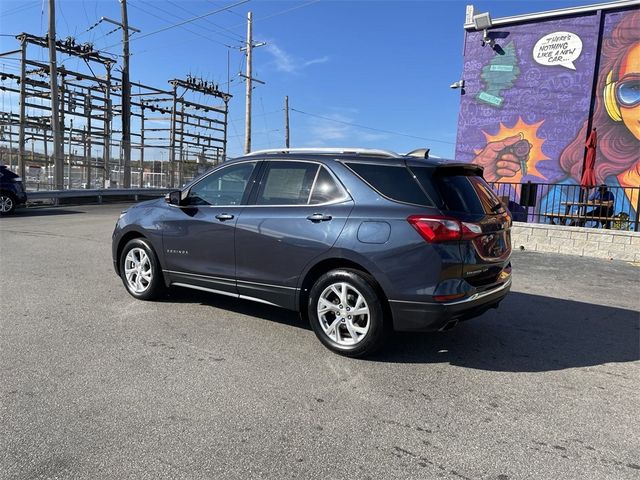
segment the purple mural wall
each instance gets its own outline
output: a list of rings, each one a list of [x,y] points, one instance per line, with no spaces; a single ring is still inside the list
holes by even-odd
[[[493,47],[482,44],[482,32],[466,32],[464,58],[465,91],[461,98],[455,160],[476,163],[484,167],[486,180],[493,182],[527,182],[578,185],[582,171],[586,141],[590,127],[596,127],[598,132],[596,180],[613,186],[640,187],[640,8],[621,11],[596,12],[544,21],[536,21],[491,29],[490,34],[497,44]],[[623,200],[627,206],[636,207],[638,191],[630,191]],[[552,194],[550,188],[544,190],[544,195]],[[601,50],[597,51],[601,34]]]
[[[559,167],[558,159],[563,149],[576,135],[588,117],[593,80],[599,24],[598,15],[593,14],[586,16],[528,24],[490,31],[497,45],[494,49],[482,45],[482,32],[469,32],[465,41],[464,64],[465,93],[461,99],[455,160],[482,164],[488,181],[555,181],[564,176]],[[517,160],[516,170],[501,167],[500,160]]]

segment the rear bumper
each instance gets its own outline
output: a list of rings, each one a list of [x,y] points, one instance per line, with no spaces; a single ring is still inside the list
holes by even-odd
[[[389,302],[393,317],[394,330],[399,331],[425,332],[441,330],[447,327],[451,322],[456,320],[460,321],[469,319],[478,316],[492,308],[496,308],[509,291],[511,286],[511,277],[507,281],[491,289],[476,293],[465,299],[444,303],[415,302],[391,300]]]

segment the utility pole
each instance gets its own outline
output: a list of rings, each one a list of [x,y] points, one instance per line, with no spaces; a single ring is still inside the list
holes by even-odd
[[[131,188],[131,164],[130,123],[131,115],[129,69],[129,33],[127,9],[126,0],[120,0],[122,21],[123,43],[123,58],[122,81],[122,142],[124,158],[124,175],[123,184],[124,188]]]
[[[176,117],[177,113],[176,109],[177,105],[177,85],[179,85],[175,82],[173,83],[172,100],[171,120],[170,129],[170,144],[169,169],[170,167],[169,176],[169,188],[174,188],[175,184],[175,168],[176,126]]]
[[[70,124],[68,140],[69,145],[68,148],[68,189],[72,189],[71,171],[72,169],[72,142],[73,122],[73,118],[70,119]]]
[[[106,17],[101,17],[101,20],[118,26],[122,29],[123,37],[123,56],[122,79],[122,140],[121,144],[124,163],[124,167],[123,188],[131,188],[131,129],[130,125],[131,111],[129,64],[130,57],[129,50],[129,31],[140,32],[140,30],[128,25],[128,17],[126,0],[119,0],[121,7],[121,23]]]
[[[48,36],[49,58],[49,71],[51,98],[51,122],[53,146],[54,164],[54,176],[56,189],[61,190],[64,188],[64,172],[62,134],[60,127],[59,108],[59,98],[57,72],[56,47],[55,41],[56,37],[55,22],[55,0],[49,0],[49,23]]]
[[[252,51],[253,47],[252,34],[252,13],[250,10],[247,15],[246,64],[246,91],[245,114],[245,142],[244,153],[247,154],[251,151],[251,111],[252,101],[251,97],[252,93]]]
[[[266,44],[264,41],[257,44],[253,44],[252,31],[252,12],[248,12],[247,17],[247,38],[245,47],[246,51],[246,75],[239,74],[246,79],[246,93],[245,116],[245,146],[244,148],[245,154],[251,152],[251,118],[252,96],[252,85],[253,81],[263,84],[266,83],[252,77],[252,49]]]
[[[140,159],[139,163],[140,167],[139,188],[143,188],[144,186],[143,180],[144,172],[144,160],[145,144],[144,146],[145,138],[145,108],[144,99],[141,102],[141,115],[140,120],[141,124],[140,129]]]
[[[106,81],[104,101],[104,116],[105,116],[103,125],[104,129],[104,140],[103,159],[104,169],[102,187],[107,188],[107,181],[110,181],[110,171],[109,167],[111,152],[111,131],[112,107],[110,95],[111,89],[111,64],[107,64],[106,69]]]
[[[288,96],[285,96],[284,105],[285,119],[284,117],[285,123],[285,148],[290,148],[290,141],[289,118],[289,107]]]
[[[21,64],[20,87],[19,114],[19,130],[18,145],[19,153],[18,162],[19,174],[26,183],[25,148],[25,139],[26,117],[26,53],[27,43],[23,36],[21,42]],[[11,131],[9,136],[11,140]]]
[[[10,157],[9,155],[10,168],[13,168],[13,143],[12,126],[10,123],[8,127],[9,131],[9,147]]]
[[[48,146],[47,130],[46,126],[43,126],[43,139],[44,149],[45,163],[45,167],[47,174],[47,184],[48,182],[49,171],[50,163],[49,165]]]
[[[182,101],[180,111],[180,128],[179,151],[179,161],[178,182],[178,186],[182,187],[183,183],[184,167],[184,154],[183,150],[184,144],[184,132],[185,128],[184,117],[184,103]]]
[[[67,107],[65,95],[66,91],[65,74],[65,70],[61,67],[59,91],[59,112],[60,136],[61,142],[60,172],[62,189],[66,188],[65,187],[64,177],[65,165],[64,142],[64,135],[66,128],[66,120],[65,111]]]
[[[91,188],[91,157],[92,141],[91,137],[92,133],[91,128],[91,113],[92,109],[91,102],[91,94],[87,93],[85,97],[85,101],[84,110],[86,118],[86,133],[85,140],[82,142],[85,146],[85,151],[84,160],[86,163],[87,180],[86,184],[86,188]],[[88,155],[87,157],[86,151],[88,151]]]

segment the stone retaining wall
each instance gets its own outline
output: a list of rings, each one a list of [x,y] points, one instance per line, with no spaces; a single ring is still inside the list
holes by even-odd
[[[514,222],[512,233],[512,243],[514,250],[523,247],[527,250],[558,253],[636,262],[640,262],[640,232],[601,229],[563,226],[555,225]]]

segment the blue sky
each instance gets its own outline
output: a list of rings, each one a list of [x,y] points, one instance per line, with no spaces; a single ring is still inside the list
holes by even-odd
[[[229,55],[230,92],[235,96],[230,103],[229,154],[242,154],[244,127],[244,85],[236,75],[244,69],[244,54],[238,49],[246,33],[246,13],[252,10],[254,18],[254,40],[267,42],[266,46],[254,49],[254,76],[267,83],[254,88],[253,149],[279,147],[284,143],[282,103],[286,94],[291,101],[291,146],[360,146],[384,148],[402,152],[427,145],[436,156],[453,157],[460,92],[449,88],[450,84],[459,79],[462,68],[463,25],[467,1],[252,1],[192,23],[143,38],[131,40],[131,79],[167,89],[167,80],[191,73],[223,84],[227,81],[227,51]],[[98,48],[120,53],[120,32],[109,35],[107,25],[86,31],[101,16],[119,19],[120,9],[118,0],[57,0],[57,37],[76,36],[79,41],[93,41]],[[129,24],[142,30],[143,35],[186,19],[230,5],[236,1],[129,0]],[[10,35],[22,32],[45,34],[47,26],[46,0],[1,0],[0,5],[0,51],[14,50],[19,45]],[[476,12],[489,11],[494,18],[586,4],[579,1],[511,1],[476,1]],[[17,62],[0,59],[0,67],[16,72]],[[14,108],[11,98],[5,94],[3,99],[4,109]]]

